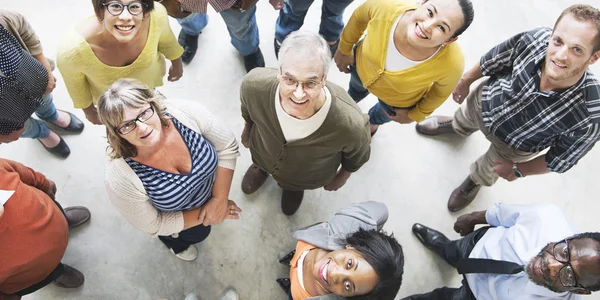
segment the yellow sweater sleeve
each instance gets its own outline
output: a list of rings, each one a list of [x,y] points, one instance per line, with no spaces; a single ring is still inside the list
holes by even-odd
[[[73,30],[70,31],[62,41],[57,52],[57,66],[61,74],[70,96],[73,102],[74,107],[80,109],[86,108],[93,104],[93,100],[89,84],[84,73],[82,72],[81,68],[86,66],[86,57],[81,56],[83,44],[81,42],[82,38]]]
[[[443,65],[447,70],[442,78],[434,82],[429,90],[415,106],[409,110],[408,115],[414,121],[419,122],[423,120],[428,116],[432,114],[435,109],[442,105],[444,101],[448,98],[456,86],[464,70],[464,57],[459,45],[457,44],[449,44],[450,48],[446,57],[444,58],[447,63]]]
[[[179,58],[183,54],[184,50],[179,44],[169,24],[167,12],[165,8],[159,3],[155,1],[155,14],[154,16],[161,29],[161,32],[158,45],[158,51],[164,55],[166,59],[171,60],[175,60]]]
[[[358,7],[353,13],[341,34],[338,48],[342,54],[347,55],[352,54],[352,48],[361,38],[367,28],[368,24],[372,17],[373,10],[377,4],[377,0],[368,0]]]

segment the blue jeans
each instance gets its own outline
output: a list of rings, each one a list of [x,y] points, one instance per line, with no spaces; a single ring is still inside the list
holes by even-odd
[[[45,123],[39,120],[30,117],[25,123],[24,130],[21,137],[30,138],[45,138],[49,136],[50,130]],[[52,94],[42,96],[42,101],[35,111],[36,115],[41,119],[51,123],[58,119],[58,115],[55,107],[53,103],[53,99]]]
[[[231,40],[231,44],[244,56],[246,56],[257,52],[259,45],[259,33],[255,15],[256,9],[256,5],[251,7],[251,8],[244,12],[240,12],[229,9],[220,12],[221,16],[226,24]],[[208,16],[204,14],[194,13],[187,17],[182,19],[177,19],[185,33],[191,35],[196,36],[200,34],[208,22]]]
[[[385,103],[379,99],[377,104],[376,104],[370,109],[368,113],[370,118],[370,124],[377,125],[381,125],[391,121],[386,114],[386,112],[390,115],[394,116],[396,115],[395,111],[393,107]],[[370,92],[364,87],[354,66],[351,66],[351,77],[349,85],[348,93],[352,98],[355,102],[359,102],[367,96]]]
[[[286,0],[284,6],[280,11],[279,17],[276,22],[276,26],[275,39],[281,43],[291,32],[299,30],[303,23],[307,12],[314,0]],[[343,16],[344,10],[354,0],[323,0],[320,28],[319,33],[329,42],[333,42],[338,40],[344,27]]]

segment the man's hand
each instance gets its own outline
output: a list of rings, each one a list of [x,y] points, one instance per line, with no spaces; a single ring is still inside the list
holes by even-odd
[[[169,68],[168,81],[173,82],[178,80],[182,77],[183,73],[183,66],[181,57],[177,59],[172,61],[171,62],[171,67]]]
[[[488,224],[485,217],[486,211],[477,211],[479,212],[474,212],[462,215],[458,218],[454,225],[454,230],[462,236],[465,236],[474,231],[475,225],[482,224]]]
[[[514,162],[507,160],[494,160],[495,166],[493,167],[493,171],[499,175],[501,177],[510,182],[511,182],[517,179],[516,175],[514,173],[513,169]]]
[[[240,12],[242,13],[245,12],[257,3],[258,0],[239,0],[235,3],[240,7],[232,7],[229,9]]]
[[[342,168],[340,168],[333,180],[323,188],[328,191],[335,191],[342,187],[346,182],[349,177],[350,177],[351,173],[347,171]]]
[[[53,200],[55,200],[55,195],[57,191],[56,185],[55,184],[52,180],[48,179],[49,185],[47,189],[42,191],[45,193]]]
[[[242,144],[244,147],[249,148],[249,138],[251,127],[246,124],[244,128],[241,136],[241,140]]]
[[[461,104],[468,95],[470,91],[470,84],[471,83],[466,80],[461,78],[452,93],[453,98],[456,103]]]
[[[385,112],[388,118],[393,121],[397,122],[401,124],[408,124],[414,122],[408,115],[408,113],[409,109],[394,108],[396,115],[394,116],[389,114],[387,111]]]
[[[351,73],[351,66],[354,66],[355,62],[355,58],[353,54],[349,55],[345,55],[339,51],[339,48],[334,55],[334,60],[340,72],[347,73]]]
[[[48,71],[48,84],[46,89],[43,94],[46,95],[50,94],[55,88],[56,86],[56,79],[51,71]]]
[[[284,4],[284,0],[269,0],[269,2],[273,7],[275,10],[279,10],[283,8]]]

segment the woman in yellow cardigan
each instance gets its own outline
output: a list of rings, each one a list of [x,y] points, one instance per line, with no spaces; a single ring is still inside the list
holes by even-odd
[[[369,110],[372,136],[380,125],[392,121],[404,124],[421,121],[430,114],[448,98],[461,76],[464,68],[464,58],[459,45],[453,42],[472,22],[474,15],[471,0],[426,0],[419,5],[413,0],[368,0],[355,10],[342,33],[339,47],[334,57],[336,63],[341,72],[351,73],[351,80],[348,92],[357,103],[372,92],[380,101]],[[366,29],[368,34],[359,42]]]
[[[162,85],[166,69],[165,58],[171,61],[168,77],[168,81],[176,81],[181,77],[183,72],[181,56],[183,52],[170,27],[166,10],[161,4],[152,0],[92,0],[96,15],[85,19],[68,32],[62,41],[57,54],[57,64],[72,100],[75,108],[83,109],[86,117],[91,123],[101,125],[95,105],[102,94],[112,83],[121,78],[135,78],[151,88]]]

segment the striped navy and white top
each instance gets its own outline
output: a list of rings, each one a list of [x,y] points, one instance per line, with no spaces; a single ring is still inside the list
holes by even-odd
[[[147,193],[151,201],[158,210],[167,212],[188,210],[199,207],[211,198],[215,179],[218,160],[216,151],[212,145],[198,133],[188,128],[176,119],[172,118],[173,123],[183,139],[188,148],[192,161],[192,171],[188,174],[176,174],[160,170],[134,161],[129,158],[125,158],[126,162],[138,176],[142,182]]]

